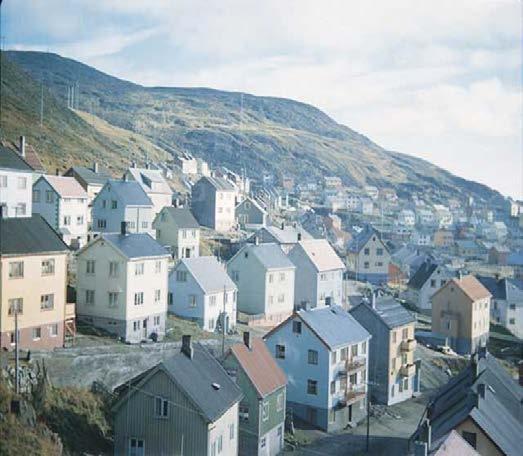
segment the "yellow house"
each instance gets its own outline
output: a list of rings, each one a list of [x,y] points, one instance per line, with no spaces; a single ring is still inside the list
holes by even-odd
[[[18,313],[19,345],[20,349],[50,349],[64,345],[65,321],[74,316],[74,305],[66,306],[67,264],[68,248],[59,236],[39,214],[31,217],[0,219],[0,348],[9,350],[15,347],[15,314]]]
[[[490,319],[490,306],[491,294],[474,276],[470,275],[459,279],[453,279],[448,282],[435,293],[432,298],[432,331],[439,334],[446,336],[452,349],[461,354],[467,354],[474,353],[479,346],[485,346],[488,339]]]

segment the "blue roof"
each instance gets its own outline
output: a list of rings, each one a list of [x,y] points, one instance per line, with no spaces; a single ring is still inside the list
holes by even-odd
[[[106,185],[110,185],[112,190],[117,194],[124,206],[153,206],[152,202],[140,184],[135,181],[113,180],[109,180]]]
[[[385,298],[376,300],[374,309],[371,304],[361,302],[357,307],[351,309],[351,314],[357,313],[357,309],[361,307],[362,310],[368,309],[368,311],[373,312],[378,318],[382,320],[389,329],[402,326],[416,321],[413,315],[397,301],[393,298]]]
[[[321,308],[317,308],[310,310],[301,310],[296,313],[330,349],[335,349],[338,347],[355,343],[359,343],[370,338],[371,336],[366,329],[357,322],[355,318],[339,306],[329,306]]]
[[[357,253],[364,247],[373,235],[374,235],[381,240],[381,235],[375,228],[370,225],[366,225],[361,232],[355,235],[350,242],[348,246],[348,249],[350,252]]]
[[[241,253],[250,252],[256,256],[266,269],[283,269],[290,268],[295,269],[295,266],[285,254],[279,245],[274,243],[263,243],[265,244],[254,245],[248,244],[244,247],[245,251]]]
[[[124,235],[114,233],[116,234],[102,234],[101,238],[112,244],[125,255],[128,259],[144,257],[168,256],[169,252],[147,233],[133,233]]]

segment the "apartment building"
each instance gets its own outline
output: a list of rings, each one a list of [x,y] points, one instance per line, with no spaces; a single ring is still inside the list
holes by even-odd
[[[153,227],[156,231],[156,239],[161,245],[168,246],[172,254],[175,259],[191,258],[199,256],[200,233],[200,226],[188,208],[178,208],[170,206],[162,209],[157,215],[153,223]]]
[[[220,232],[226,232],[231,230],[235,224],[235,209],[236,203],[235,199],[236,189],[232,184],[225,179],[220,177],[216,177],[204,176],[193,185],[192,190],[191,210],[201,226],[202,225]]]
[[[0,204],[3,208],[3,217],[30,217],[32,213],[32,182],[33,170],[29,164],[25,161],[24,157],[15,151],[8,147],[0,146]]]
[[[158,214],[164,207],[172,205],[173,192],[163,175],[162,171],[158,169],[152,169],[148,163],[145,168],[137,168],[134,163],[124,174],[123,180],[126,180],[138,182],[153,204],[153,211],[154,215]]]

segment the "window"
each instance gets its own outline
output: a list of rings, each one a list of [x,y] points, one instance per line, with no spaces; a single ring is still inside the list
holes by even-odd
[[[308,379],[307,382],[307,394],[313,395],[317,395],[317,381],[315,380]]]
[[[475,450],[477,445],[476,439],[477,441],[477,437],[476,433],[466,431],[462,431],[462,435],[463,439],[469,443]]]
[[[347,347],[340,349],[340,360],[342,361],[346,361],[348,358],[348,349]]]
[[[41,338],[41,328],[39,327],[37,327],[32,329],[32,336],[33,340],[40,340]]]
[[[26,204],[24,203],[18,203],[15,209],[15,212],[17,216],[21,216],[26,215]]]
[[[117,209],[118,205],[117,201],[116,200],[112,200],[111,203],[111,209]]]
[[[391,397],[393,398],[395,395],[395,385],[393,384],[391,388]]]
[[[358,356],[358,345],[356,344],[351,346],[351,357],[353,358]]]
[[[329,422],[335,422],[335,409],[333,408],[329,410]]]
[[[238,282],[240,278],[239,271],[232,271],[232,277],[233,281]]]
[[[404,328],[402,331],[402,340],[407,340],[408,338],[408,328]]]
[[[234,440],[235,438],[235,423],[230,423],[229,426],[229,438],[230,440]]]
[[[49,333],[50,337],[57,337],[58,333],[58,324],[53,324],[49,326]]]
[[[65,226],[69,226],[71,223],[71,217],[69,216],[64,216],[63,221],[63,225]]]
[[[173,294],[174,293],[170,292],[168,294],[168,305],[173,305]]]
[[[331,365],[333,365],[337,363],[337,351],[332,351],[331,354]]]
[[[138,320],[133,322],[133,329],[134,331],[138,331],[140,328],[140,321]]]
[[[214,330],[215,328],[215,320],[216,319],[213,318],[209,319],[208,325],[210,330]]]
[[[299,321],[293,321],[293,333],[300,334],[301,334],[302,330],[302,323]]]
[[[119,294],[118,292],[110,292],[108,293],[109,297],[109,306],[110,308],[114,308],[118,306],[118,302]]]
[[[194,308],[197,306],[196,295],[189,295],[188,299],[189,301],[189,307]]]
[[[7,186],[7,176],[5,175],[0,175],[0,187],[2,188],[6,188]]]
[[[308,353],[308,364],[317,365],[318,363],[318,352],[315,350],[310,350],[309,348]]]
[[[134,294],[134,304],[137,305],[143,305],[144,301],[144,294],[143,292],[139,292]]]
[[[46,260],[42,260],[41,265],[41,274],[42,276],[49,275],[53,275],[55,271],[55,260],[53,259],[50,259]]]
[[[112,277],[118,277],[119,273],[119,263],[115,261],[111,261],[109,264],[109,276]]]
[[[218,438],[217,444],[218,450],[218,454],[220,454],[222,452],[223,448],[223,437],[221,434]]]
[[[24,276],[24,265],[23,261],[18,261],[14,262],[10,262],[9,265],[9,278],[23,278]]]
[[[158,290],[155,290],[154,300],[155,304],[157,304],[161,302],[161,290],[157,289]]]
[[[23,314],[23,298],[15,298],[13,299],[9,299],[8,302],[8,315],[14,315],[17,310],[18,314]]]
[[[377,252],[376,250],[377,256],[383,256],[384,251],[383,248],[377,248]]]
[[[276,410],[279,411],[283,410],[284,402],[284,394],[283,392],[278,394],[277,399],[276,406]]]
[[[272,273],[268,275],[268,281],[269,283],[273,283],[273,275]]]
[[[130,442],[130,451],[129,456],[143,456],[145,455],[144,448],[144,440],[136,439],[131,437]]]
[[[54,201],[54,193],[52,191],[48,190],[46,192],[46,203],[53,203]]]
[[[364,262],[364,269],[369,269],[370,265],[369,262]]]
[[[275,350],[275,357],[278,359],[285,359],[285,346],[283,345],[276,345]]]
[[[76,220],[76,224],[79,225],[83,225],[84,223],[84,217],[82,216],[77,216]]]
[[[107,200],[103,200],[101,201],[102,207],[104,210],[107,206]]]
[[[279,294],[278,297],[278,303],[284,303],[285,301],[285,294]]]
[[[515,318],[510,318],[509,320],[509,324],[511,325],[515,325]]]
[[[25,177],[18,177],[18,186],[17,184],[18,189],[26,189],[27,187],[27,178]]]
[[[185,271],[177,271],[176,274],[176,280],[179,282],[186,282],[187,280],[187,272]]]
[[[209,297],[209,306],[213,307],[216,306],[217,299],[216,295],[213,295]]]
[[[127,222],[128,226],[130,229],[134,229],[136,227],[136,223],[134,221],[131,221]]]
[[[516,306],[515,303],[511,303],[509,306],[510,311],[511,310],[515,310]]]
[[[52,310],[54,307],[54,294],[43,294],[45,295],[41,295],[41,299],[40,306],[41,310]]]
[[[183,229],[181,231],[180,229],[182,236],[182,238],[185,239],[187,238],[187,230]]]
[[[95,291],[93,290],[86,290],[85,299],[86,306],[87,305],[94,305],[95,303]]]
[[[156,262],[155,260],[155,272],[156,274],[161,273],[162,269],[162,262],[161,260],[157,260]]]
[[[364,255],[368,256],[369,254],[370,256],[370,250],[369,248],[365,248],[364,251]]]
[[[270,411],[269,404],[270,406],[269,402],[264,402],[262,405],[262,421],[267,421],[269,418],[269,409]]]
[[[107,228],[106,227],[106,220],[104,219],[98,219],[97,224],[98,228],[103,229]]]
[[[266,446],[266,437],[263,437],[261,440],[260,446],[261,448],[265,448]]]
[[[393,331],[392,334],[392,343],[396,343],[397,340],[396,335],[396,331]]]
[[[89,274],[94,275],[95,273],[95,260],[87,260],[86,263],[86,274]]]
[[[431,279],[430,283],[430,287],[433,288],[434,288],[438,285],[435,284],[437,283],[435,279]]]
[[[321,274],[320,275],[320,281],[326,281],[327,279],[327,274],[323,273]]]
[[[169,404],[168,400],[161,397],[155,397],[155,416],[158,418],[168,418],[169,414]]]
[[[240,404],[239,407],[239,420],[244,422],[248,422],[249,420],[249,409],[248,405],[244,404]]]
[[[211,456],[216,456],[216,442],[215,440],[212,444],[211,449]]]
[[[141,222],[142,229],[147,229],[148,227],[148,222],[146,221],[142,221],[142,224]]]
[[[331,394],[335,394],[336,390],[336,383],[335,381],[331,381],[330,386],[330,392]]]
[[[156,326],[159,326],[161,322],[161,320],[160,316],[155,316],[153,320],[153,324]]]
[[[279,274],[279,281],[281,282],[285,281],[285,273],[283,272]]]
[[[362,344],[362,355],[366,355],[367,353],[367,343],[365,340]]]
[[[135,275],[143,275],[144,273],[144,263],[142,262],[135,264]]]

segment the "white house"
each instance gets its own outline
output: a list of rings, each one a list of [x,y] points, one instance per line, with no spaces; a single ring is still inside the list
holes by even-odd
[[[154,215],[154,207],[152,202],[140,185],[134,181],[123,181],[111,180],[106,183],[93,202],[92,207],[93,231],[100,233],[111,233],[120,232],[121,222],[127,222],[127,231],[135,233],[148,233],[154,237],[155,231],[152,226]]]
[[[413,244],[417,246],[431,246],[433,242],[433,235],[432,231],[421,228],[413,230],[411,239]]]
[[[33,170],[20,154],[9,148],[0,145],[0,205],[3,206],[3,217],[31,217],[32,211],[32,182]]]
[[[38,213],[49,223],[51,227],[61,235],[65,243],[74,248],[80,248],[87,242],[88,222],[88,206],[89,202],[87,193],[73,177],[69,177],[48,175],[43,175],[33,184],[33,212]]]
[[[343,430],[348,424],[355,424],[365,416],[366,410],[368,359],[368,349],[371,336],[353,317],[339,306],[328,307],[297,311],[288,319],[265,335],[266,344],[287,377],[287,406],[292,409],[295,416],[327,431]]]
[[[398,222],[402,225],[406,226],[407,227],[412,227],[415,225],[416,221],[416,217],[414,211],[413,211],[409,209],[405,209],[401,211],[400,212],[398,216]]]
[[[330,245],[326,239],[312,239],[298,242],[288,254],[289,258],[296,267],[294,300],[296,309],[308,305],[312,307],[319,307],[342,304],[342,290],[343,274],[345,267],[342,261]]]
[[[147,233],[127,233],[123,223],[122,232],[117,234],[102,234],[79,251],[77,265],[77,305],[76,310],[78,319],[117,335],[128,342],[135,343],[148,339],[159,340],[165,335],[165,324],[167,308],[168,274],[168,252]]]
[[[264,244],[246,244],[230,259],[227,265],[228,273],[238,287],[237,311],[250,315],[255,315],[267,325],[272,326],[280,323],[292,313],[294,306],[294,292],[295,266],[277,244],[270,243]]]
[[[176,154],[173,158],[174,164],[180,168],[182,174],[198,174],[198,162],[194,157],[187,153],[183,153]]]
[[[261,228],[257,231],[252,239],[256,239],[260,243],[277,243],[285,253],[288,253],[299,241],[313,239],[313,237],[304,229],[300,226],[296,225],[287,225],[283,223],[279,227],[271,225]]]
[[[225,323],[225,332],[229,332],[236,326],[237,296],[237,287],[227,274],[224,266],[219,263],[214,256],[204,256],[193,258],[184,258],[174,267],[169,276],[169,303],[168,308],[169,312],[190,320],[197,322],[202,329],[212,332],[217,331],[223,331]]]
[[[407,285],[408,289],[405,293],[405,298],[421,310],[430,310],[432,308],[431,299],[435,292],[439,290],[447,281],[455,276],[446,266],[429,261],[424,261],[410,279]]]
[[[421,207],[417,209],[416,210],[416,217],[417,223],[418,223],[423,226],[432,226],[434,225],[436,220],[434,212],[431,209],[427,207]]]
[[[160,212],[163,207],[172,205],[172,200],[173,192],[163,175],[162,171],[157,169],[150,169],[148,164],[145,168],[138,168],[133,165],[124,173],[123,180],[137,181],[153,203],[154,215]]]
[[[449,228],[453,223],[453,218],[452,213],[447,206],[436,204],[438,205],[434,205],[435,214],[435,218],[440,228]]]
[[[236,189],[233,185],[224,178],[217,177],[203,176],[192,188],[192,193],[191,208],[194,215],[200,224],[220,232],[226,232],[232,229],[235,224],[235,207],[236,203],[235,199]]]
[[[188,208],[177,208],[170,206],[162,209],[157,215],[153,223],[153,227],[156,231],[156,238],[159,243],[170,248],[175,259],[190,258],[199,256],[200,231],[200,226]]]

